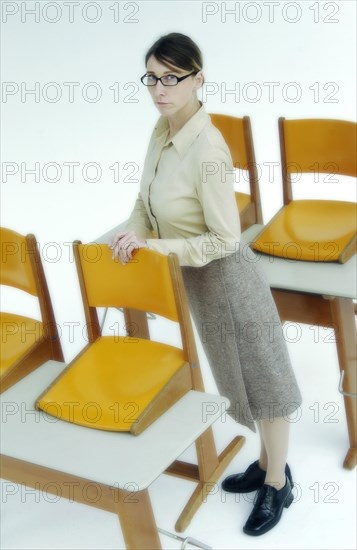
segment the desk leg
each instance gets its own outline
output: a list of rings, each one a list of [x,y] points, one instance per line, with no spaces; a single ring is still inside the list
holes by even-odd
[[[162,549],[148,491],[146,490],[135,492],[130,492],[119,490],[118,501],[118,514],[121,527],[127,549],[134,550]]]
[[[221,453],[218,458],[218,464],[214,471],[211,472],[209,478],[203,479],[199,478],[199,482],[197,486],[180,515],[175,526],[176,531],[182,532],[187,528],[195,513],[203,502],[205,502],[208,494],[212,491],[217,488],[217,482],[231,461],[243,445],[245,441],[245,437],[241,436],[236,436],[230,443]]]
[[[330,301],[331,312],[336,334],[336,340],[339,364],[340,370],[345,372],[343,391],[357,395],[356,361],[356,331],[354,305],[352,300],[347,298],[336,298]],[[351,469],[355,467],[357,462],[357,401],[355,397],[344,395],[344,399],[348,429],[350,446],[343,464],[344,468]]]

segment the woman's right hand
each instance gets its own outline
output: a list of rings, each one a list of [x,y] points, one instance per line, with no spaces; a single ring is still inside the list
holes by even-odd
[[[119,258],[120,262],[124,265],[132,259],[132,255],[135,250],[141,248],[147,248],[148,246],[146,242],[138,237],[137,236],[134,231],[125,231],[115,234],[114,236],[108,244],[109,247],[112,251],[112,259]]]

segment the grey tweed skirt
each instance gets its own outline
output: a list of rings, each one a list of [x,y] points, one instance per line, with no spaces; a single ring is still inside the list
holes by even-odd
[[[235,253],[220,259],[214,260],[202,267],[181,267],[191,312],[220,394],[230,399],[230,407],[226,412],[237,421],[255,431],[255,421],[280,417],[287,417],[301,405],[301,396],[291,364],[278,313],[269,286],[259,265],[258,258],[251,249],[240,247]]]

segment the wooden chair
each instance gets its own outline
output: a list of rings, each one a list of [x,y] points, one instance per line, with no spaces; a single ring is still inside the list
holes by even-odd
[[[296,200],[293,196],[292,178],[294,173],[302,174],[307,173],[330,174],[328,180],[336,175],[357,177],[356,146],[356,124],[348,121],[323,119],[287,120],[281,116],[279,120],[279,127],[284,205],[256,239],[252,246],[260,251],[277,256],[298,260],[331,262],[336,261],[344,263],[356,252],[357,234],[357,211],[355,203],[345,201],[327,200],[323,197],[318,200]]]
[[[192,390],[188,392],[137,437],[131,434],[92,429],[68,422],[63,422],[34,407],[37,396],[66,368],[65,364],[50,360],[14,385],[1,395],[1,423],[2,453],[0,460],[2,478],[18,485],[24,485],[45,493],[95,507],[115,514],[119,519],[125,543],[118,542],[117,547],[142,550],[166,547],[160,544],[159,532],[151,504],[149,492],[150,485],[163,473],[173,474],[175,468],[182,478],[194,480],[199,484],[195,492],[203,490],[203,502],[211,490],[216,487],[215,482],[204,483],[196,467],[174,462],[182,453],[202,435],[216,422],[229,405],[227,398]],[[178,530],[184,530],[202,501],[192,498],[186,507],[185,517],[180,516]],[[175,495],[169,505],[175,510]],[[88,414],[93,413],[93,404],[87,408]]]
[[[138,250],[133,260],[124,266],[112,260],[108,245],[83,245],[77,242],[74,248],[88,331],[89,344],[65,369],[58,365],[59,376],[54,380],[46,368],[16,389],[16,394],[8,392],[6,401],[26,399],[26,409],[40,416],[38,420],[27,427],[28,436],[44,442],[37,448],[18,449],[25,428],[11,413],[4,426],[17,436],[5,446],[3,461],[3,478],[40,487],[48,482],[61,487],[61,495],[68,497],[68,486],[76,486],[71,498],[118,513],[128,548],[161,548],[147,490],[151,482],[163,472],[197,482],[197,486],[176,523],[177,532],[186,529],[194,514],[244,442],[244,437],[236,436],[218,457],[211,427],[212,422],[221,416],[228,404],[227,398],[205,394],[180,269],[176,255],[165,256],[148,250]],[[140,314],[141,326],[126,336],[101,336],[96,307],[124,307],[131,315]],[[179,323],[183,348],[178,348],[149,340],[145,313],[147,309]],[[194,441],[196,445],[197,465],[175,460]],[[94,502],[90,494],[86,500],[84,488],[89,479],[99,485],[102,497]],[[43,422],[49,415],[66,421]]]
[[[344,461],[344,468],[352,469],[357,463],[357,424],[356,403],[357,389],[356,366],[356,331],[353,301],[356,297],[356,205],[350,202],[317,200],[293,200],[292,172],[314,172],[318,168],[320,172],[356,176],[356,123],[331,120],[286,120],[280,117],[279,122],[284,200],[284,206],[267,226],[253,226],[245,233],[243,241],[250,244],[259,254],[260,264],[265,269],[282,321],[292,321],[333,328],[335,333],[339,364],[341,375],[339,389],[344,398],[350,445]]]
[[[236,199],[240,216],[242,231],[254,224],[259,224],[263,223],[259,186],[251,127],[250,118],[247,116],[241,118],[220,114],[210,114],[212,122],[221,132],[230,150],[234,166],[239,169],[248,171],[249,178],[250,194],[236,192]]]
[[[1,265],[0,284],[18,289],[38,298],[42,321],[38,321],[28,317],[2,312],[0,328],[1,340],[1,349],[0,380],[1,392],[5,390],[49,359],[63,361],[63,355],[52,306],[43,268],[34,235],[23,236],[9,229],[0,228],[1,252]]]

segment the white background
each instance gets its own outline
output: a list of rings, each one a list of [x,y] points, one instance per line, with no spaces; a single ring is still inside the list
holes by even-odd
[[[69,245],[73,240],[92,241],[128,217],[136,199],[148,139],[158,115],[139,77],[145,72],[144,53],[160,35],[175,31],[190,35],[202,49],[206,84],[200,96],[208,111],[251,117],[256,157],[261,172],[260,185],[265,223],[282,204],[277,120],[280,115],[289,118],[327,118],[356,119],[356,4],[353,0],[332,2],[306,0],[297,2],[163,2],[2,2],[2,149],[1,224],[22,233],[34,233],[38,240],[67,362],[85,343],[81,302]],[[308,361],[321,366],[323,356],[337,377],[334,345],[313,342],[312,332],[305,328],[305,338],[291,352],[305,396],[310,392]],[[293,541],[283,538],[281,547],[302,548],[322,547],[337,548],[341,541],[326,514],[340,518],[353,509],[352,501],[337,514],[326,506],[319,509],[319,518],[325,524],[325,542],[304,536]],[[297,192],[316,196],[320,193],[343,200],[355,200],[355,188],[339,178],[337,184],[323,177],[316,181],[298,182]],[[83,531],[92,521],[86,519],[76,535],[76,524],[69,528],[67,539],[51,543],[51,548],[109,548],[115,542],[92,538],[83,545]],[[39,538],[20,537],[10,519],[2,548],[40,548]],[[105,513],[81,507],[83,514],[92,514],[97,533]],[[345,548],[354,547],[352,530],[350,522],[345,525]],[[14,298],[11,308],[16,311],[17,297],[7,293],[3,299],[7,307]],[[235,548],[235,539],[225,540],[223,532],[219,539],[228,547]],[[350,487],[354,473],[344,472],[340,474]],[[241,173],[237,178],[237,188],[245,189],[245,182]],[[330,459],[334,467],[341,463],[340,453]],[[72,180],[67,163],[77,163]],[[67,522],[76,504],[64,511]],[[208,542],[205,528],[196,535]],[[239,546],[256,543],[244,537]],[[247,452],[247,464],[256,456]],[[119,165],[117,181],[112,168]],[[317,527],[311,519],[310,534]],[[347,444],[339,431],[342,440],[336,448]],[[344,430],[343,414],[338,429]],[[206,371],[207,384],[214,384]],[[30,314],[34,306],[30,300],[28,306]],[[306,456],[294,443],[296,452]],[[37,168],[38,176],[28,172]],[[306,406],[314,404],[313,395]],[[237,429],[227,422],[231,431]],[[334,385],[332,396],[336,402]]]
[[[2,159],[1,224],[22,233],[33,232],[38,239],[58,322],[62,329],[62,342],[67,360],[77,351],[69,327],[81,317],[81,307],[69,245],[75,238],[88,242],[107,232],[130,215],[137,193],[148,139],[158,114],[140,80],[145,68],[143,59],[148,47],[163,33],[178,31],[191,35],[203,52],[206,84],[200,96],[208,111],[251,117],[260,181],[264,221],[268,221],[281,205],[281,180],[277,122],[279,115],[287,118],[322,117],[355,120],[356,62],[355,34],[356,2],[156,2],[72,2],[72,8],[65,2],[2,2]],[[350,199],[355,197],[355,185],[347,185],[333,176],[323,175],[316,184],[297,182],[296,191]],[[244,174],[237,173],[237,188],[244,189],[246,185]],[[72,325],[74,338],[83,342],[81,330]],[[72,177],[69,163],[75,163]]]

